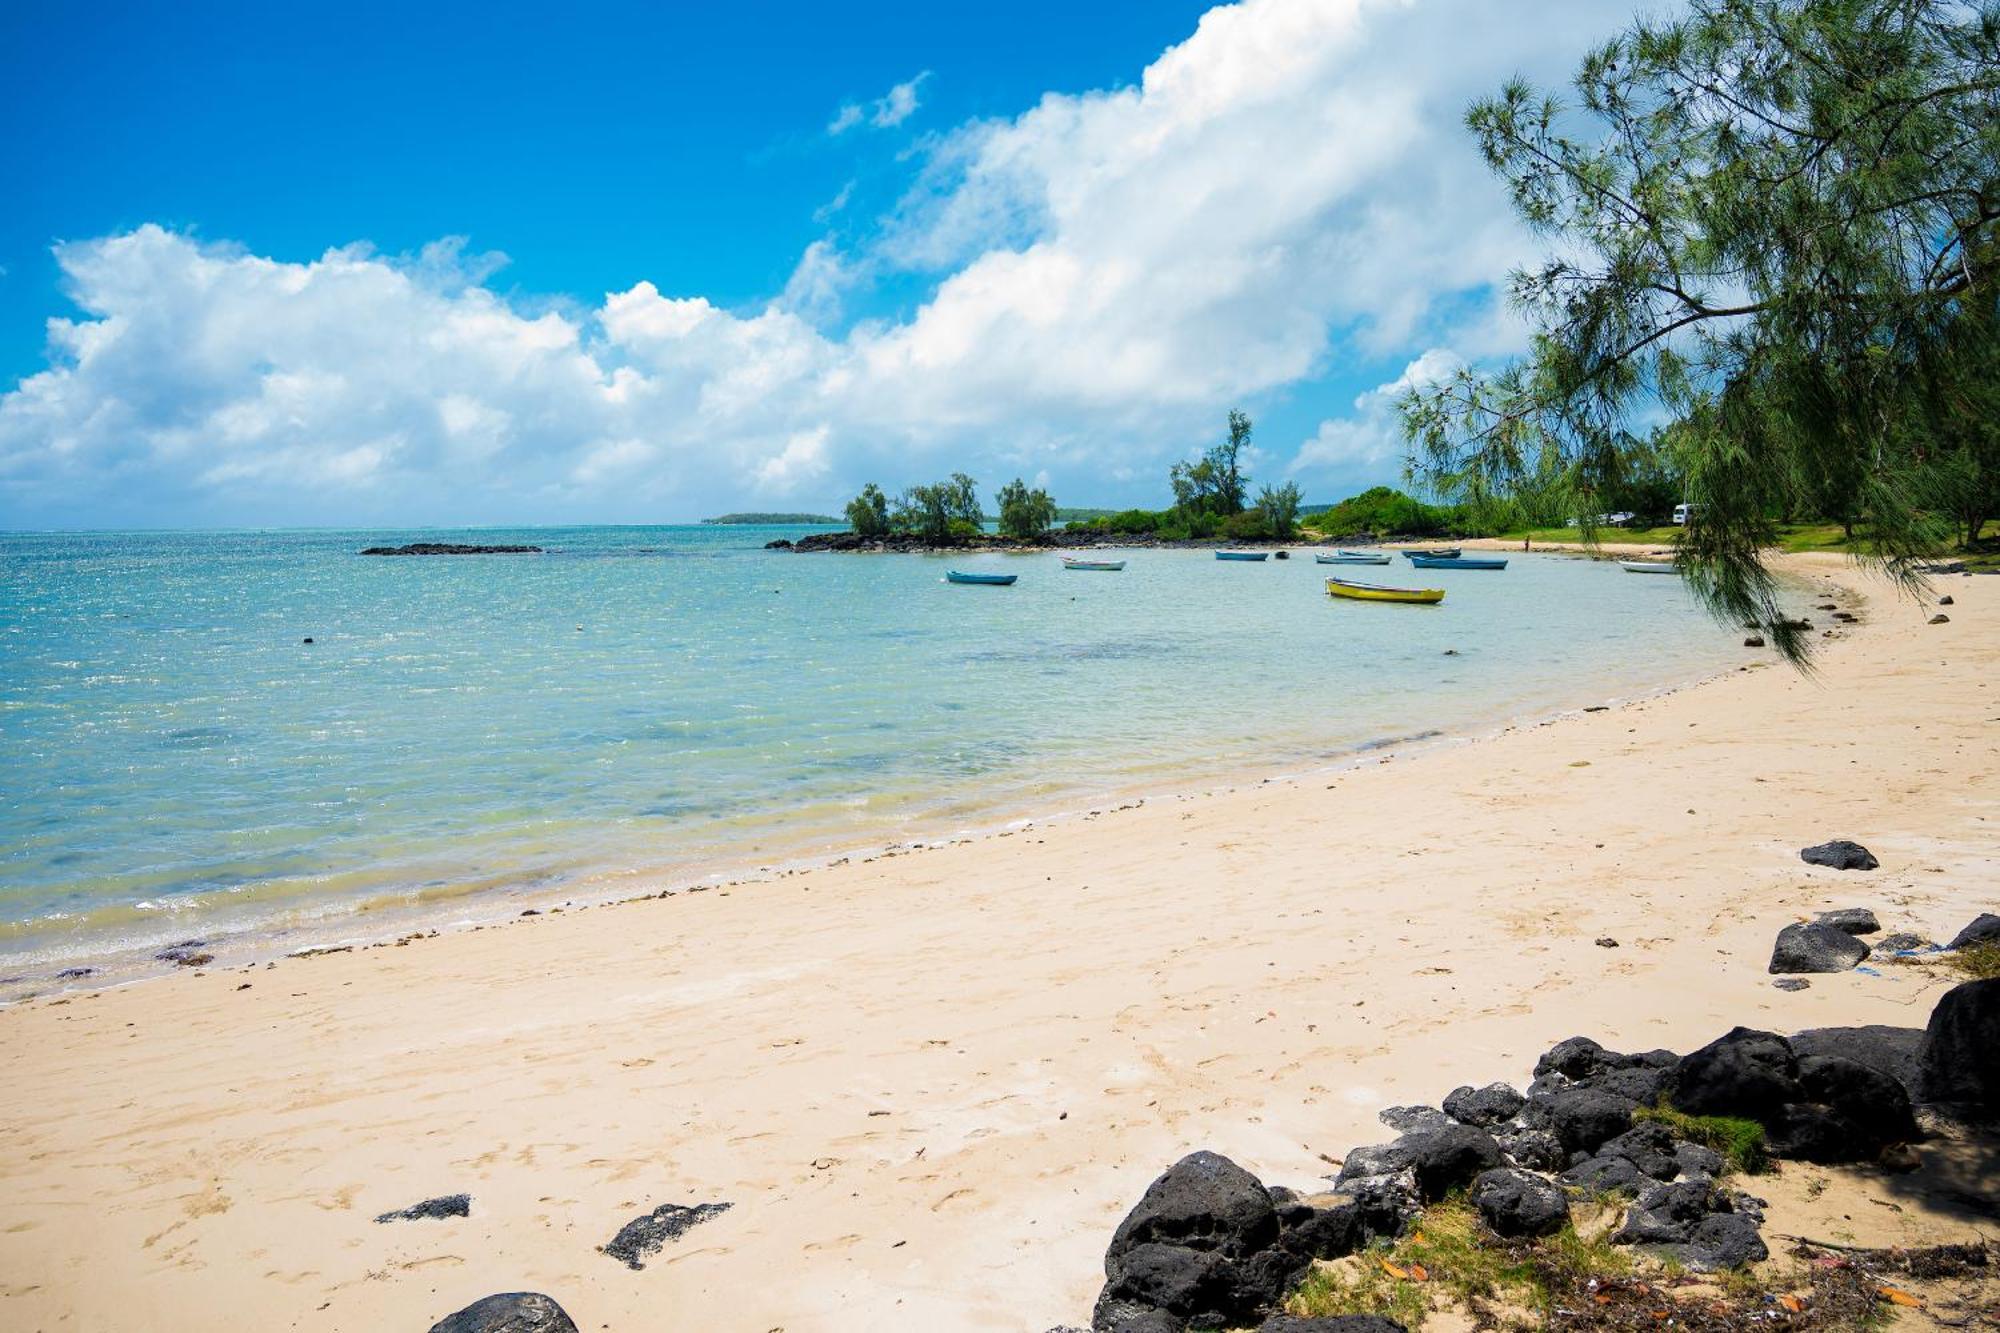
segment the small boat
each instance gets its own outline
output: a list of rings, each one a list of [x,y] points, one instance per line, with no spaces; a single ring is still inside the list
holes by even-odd
[[[1439,548],[1430,550],[1409,549],[1402,552],[1405,557],[1414,561],[1420,558],[1434,558],[1449,559],[1458,558],[1462,553],[1461,548]]]
[[[1391,559],[1391,553],[1383,551],[1358,551],[1345,548],[1337,548],[1335,553],[1342,556],[1353,557],[1364,557],[1372,559],[1378,559],[1385,563]]]
[[[992,574],[963,572],[955,570],[948,570],[946,576],[948,582],[958,584],[993,586],[1012,586],[1020,576],[1016,574]]]
[[[1270,552],[1220,549],[1215,552],[1217,560],[1238,561],[1252,561],[1261,562],[1267,560]]]
[[[1066,570],[1115,572],[1124,570],[1126,564],[1125,560],[1100,560],[1063,556],[1060,561]]]
[[[1331,553],[1315,553],[1316,563],[1332,565],[1387,565],[1391,563],[1391,557],[1387,554],[1373,554],[1342,551]]]
[[[1411,557],[1412,566],[1419,568],[1444,568],[1474,570],[1504,570],[1508,563],[1505,558],[1464,556],[1442,557],[1420,555]]]
[[[1672,574],[1677,572],[1677,566],[1670,561],[1620,560],[1620,567],[1627,572],[1646,574]]]
[[[1441,589],[1410,589],[1371,584],[1330,577],[1326,580],[1327,592],[1331,596],[1357,600],[1414,604],[1436,604],[1444,598],[1446,592]]]

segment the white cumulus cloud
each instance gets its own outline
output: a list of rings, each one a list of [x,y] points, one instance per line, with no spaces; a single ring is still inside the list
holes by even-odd
[[[1249,0],[1215,9],[1125,88],[1048,95],[1016,117],[970,122],[927,141],[905,198],[877,227],[842,242],[815,241],[768,304],[733,310],[644,281],[596,301],[532,309],[487,285],[501,259],[445,241],[409,258],[339,247],[305,263],[274,259],[155,226],[61,246],[56,255],[77,316],[50,321],[48,366],[0,398],[0,525],[106,520],[138,513],[234,521],[505,521],[681,517],[773,499],[833,506],[869,478],[894,487],[957,466],[983,478],[1042,474],[1064,499],[1153,503],[1167,463],[1216,431],[1227,408],[1346,380],[1453,348],[1472,358],[1507,348],[1519,332],[1495,313],[1491,284],[1535,250],[1459,124],[1466,103],[1517,72],[1555,80],[1622,16],[1588,0],[1553,0],[1532,24],[1486,0]],[[1387,385],[1330,418],[1294,461],[1295,472],[1393,457]],[[883,276],[923,290],[906,316],[839,323]],[[863,107],[852,123],[898,124],[917,108],[922,74]]]

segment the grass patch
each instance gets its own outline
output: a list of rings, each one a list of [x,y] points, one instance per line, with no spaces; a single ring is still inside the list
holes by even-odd
[[[1707,1147],[1723,1156],[1730,1168],[1749,1174],[1759,1174],[1770,1166],[1764,1127],[1754,1120],[1732,1117],[1688,1115],[1664,1105],[1654,1107],[1641,1107],[1634,1114],[1634,1119],[1655,1121],[1664,1125],[1679,1138]]]
[[[1982,942],[1964,946],[1952,952],[1949,961],[1951,967],[1972,979],[1988,979],[2000,977],[2000,942]]]
[[[1286,1312],[1306,1317],[1356,1313],[1382,1314],[1418,1331],[1435,1312],[1453,1308],[1470,1316],[1482,1327],[1544,1328],[1556,1291],[1575,1289],[1596,1279],[1624,1276],[1633,1268],[1629,1254],[1610,1245],[1603,1235],[1588,1240],[1569,1224],[1557,1235],[1537,1242],[1501,1242],[1486,1231],[1470,1204],[1456,1196],[1426,1209],[1398,1241],[1385,1247],[1372,1248],[1338,1263],[1317,1265],[1287,1303]]]
[[[1482,1244],[1482,1229],[1473,1208],[1457,1197],[1425,1209],[1400,1239],[1385,1248],[1371,1248],[1339,1264],[1317,1267],[1286,1305],[1289,1312],[1305,1316],[1372,1312],[1390,1317],[1414,1330],[1421,1327],[1436,1305],[1454,1305],[1477,1310],[1498,1301],[1541,1308],[1545,1295],[1534,1280],[1532,1267],[1496,1246]]]

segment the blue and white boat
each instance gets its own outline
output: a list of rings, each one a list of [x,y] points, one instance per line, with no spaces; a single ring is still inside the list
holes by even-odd
[[[1415,561],[1421,558],[1435,558],[1448,559],[1457,558],[1462,555],[1462,548],[1437,548],[1435,549],[1406,549],[1402,553],[1406,558]]]
[[[1504,570],[1509,562],[1504,558],[1463,556],[1463,555],[1447,557],[1428,555],[1411,555],[1411,563],[1418,568],[1440,568],[1478,570]]]
[[[1221,549],[1215,552],[1217,560],[1236,561],[1250,561],[1261,562],[1268,559],[1270,552]]]
[[[993,574],[965,572],[954,570],[947,570],[946,581],[956,584],[991,586],[1012,586],[1020,576],[1016,574]]]
[[[1360,565],[1383,566],[1391,563],[1391,557],[1385,553],[1366,553],[1341,550],[1331,553],[1315,553],[1316,563],[1331,565]]]
[[[1115,572],[1124,570],[1126,562],[1122,560],[1095,559],[1067,556],[1062,556],[1061,562],[1065,570],[1105,572]]]

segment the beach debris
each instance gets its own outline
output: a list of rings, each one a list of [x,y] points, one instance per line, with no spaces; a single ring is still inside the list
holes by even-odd
[[[1806,973],[1832,973],[1848,971],[1871,956],[1869,946],[1841,929],[1816,923],[1794,923],[1783,928],[1778,934],[1768,968],[1771,974]]]
[[[1950,622],[1949,616],[1944,613],[1940,612],[1930,617],[1927,623],[1933,625],[1946,624]]]
[[[1474,1181],[1468,1198],[1490,1228],[1501,1237],[1543,1236],[1559,1231],[1569,1219],[1568,1201],[1562,1191],[1544,1177],[1516,1168],[1498,1168],[1483,1172]]]
[[[1496,1082],[1477,1089],[1467,1086],[1461,1086],[1445,1097],[1443,1103],[1445,1114],[1463,1124],[1484,1128],[1503,1124],[1513,1118],[1525,1104],[1524,1096],[1504,1082]]]
[[[486,1297],[434,1324],[428,1333],[577,1333],[576,1325],[562,1308],[550,1297],[537,1293],[518,1292]]]
[[[1941,606],[1947,606],[1955,604],[1952,596],[1948,594],[1939,597],[1937,604]]]
[[[1309,1317],[1277,1315],[1258,1326],[1257,1333],[1407,1333],[1406,1326],[1385,1316],[1369,1314],[1346,1314],[1331,1316]],[[1133,1333],[1143,1333],[1136,1326]]]
[[[95,975],[98,969],[90,966],[77,966],[63,969],[55,974],[55,978],[59,980],[73,980]]]
[[[1975,944],[2000,943],[2000,916],[1992,913],[1982,913],[1955,935],[1946,947],[1950,949],[1962,949]]]
[[[379,1224],[401,1221],[432,1220],[469,1217],[471,1197],[467,1192],[428,1199],[406,1208],[380,1214],[374,1220]]]
[[[1831,927],[1851,935],[1863,935],[1877,933],[1882,928],[1873,912],[1864,908],[1845,908],[1819,912],[1815,918],[1817,924]]]
[[[1843,870],[1874,870],[1880,863],[1864,846],[1850,840],[1838,839],[1801,849],[1800,858],[1807,863]]]
[[[1796,976],[1782,976],[1772,982],[1774,988],[1792,993],[1810,988],[1811,983],[1803,978]]]
[[[1596,938],[1595,942],[1596,946],[1601,948],[1614,949],[1620,947],[1619,941],[1612,937],[1606,936]]]
[[[1987,1119],[2000,1112],[2000,1062],[1994,1055],[2000,1048],[2000,977],[1964,982],[1946,993],[1933,1009],[1916,1057],[1916,1078],[1920,1095],[1926,1102],[1946,1104],[1973,1112],[1976,1118]]]
[[[1743,646],[1750,648],[1762,648],[1766,646],[1766,641],[1762,636],[1753,634],[1745,637],[1743,641]]]
[[[667,1242],[677,1240],[690,1229],[730,1209],[733,1205],[727,1201],[687,1206],[666,1203],[627,1223],[600,1251],[636,1271],[644,1269],[643,1260],[658,1252]]]

